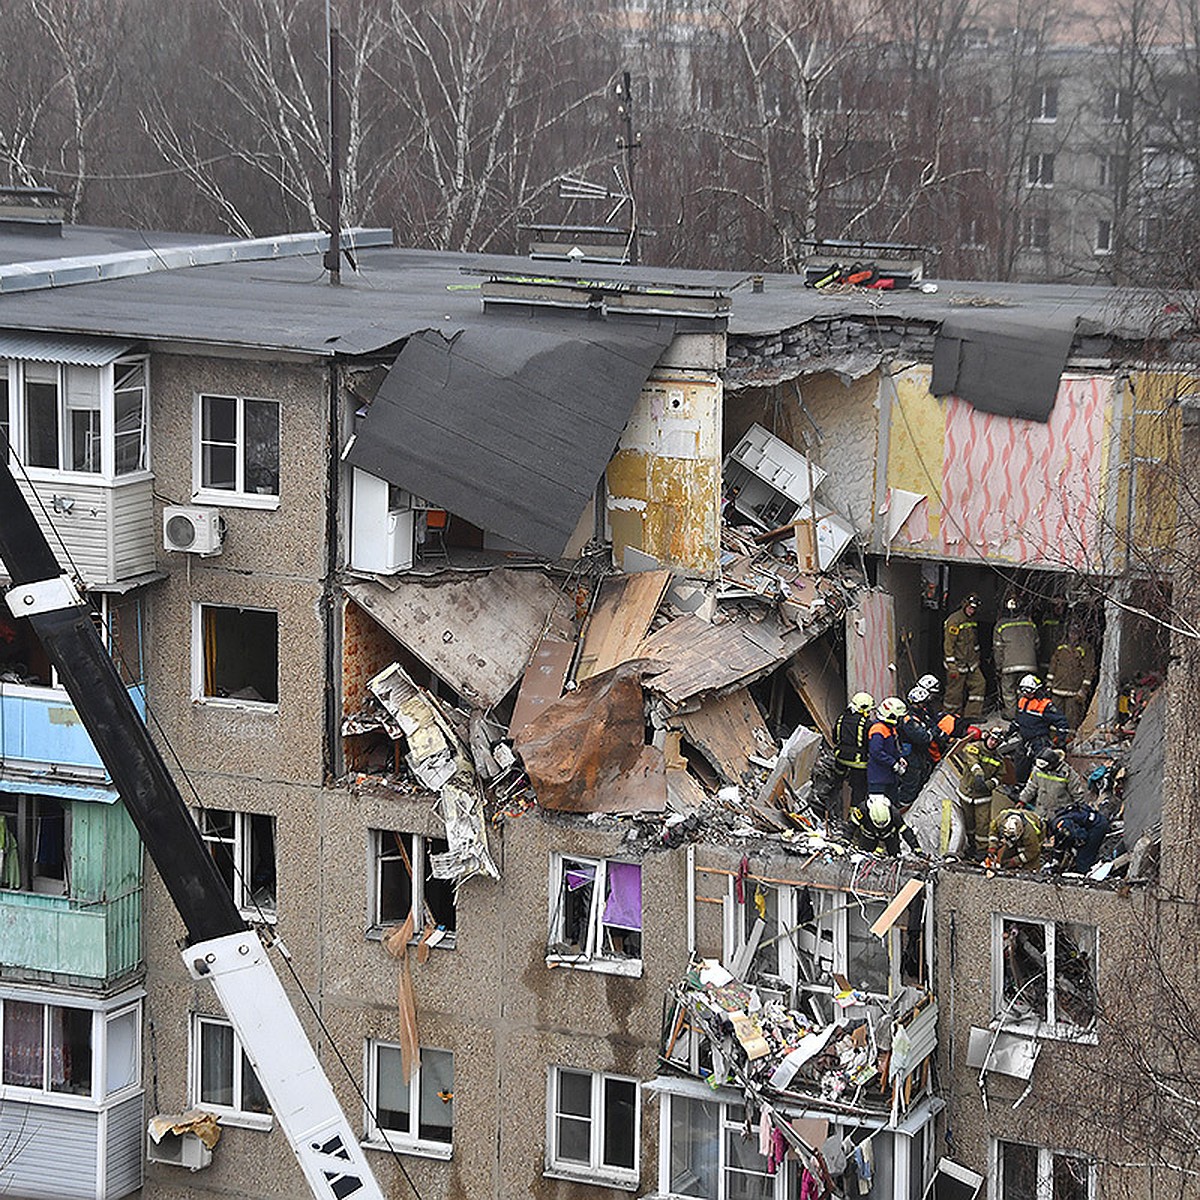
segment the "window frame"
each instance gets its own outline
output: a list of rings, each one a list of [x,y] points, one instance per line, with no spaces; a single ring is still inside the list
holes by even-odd
[[[1004,1160],[1004,1146],[1017,1146],[1037,1150],[1036,1200],[1054,1200],[1053,1176],[1054,1159],[1065,1158],[1084,1164],[1087,1171],[1086,1192],[1087,1200],[1096,1200],[1096,1163],[1093,1158],[1083,1153],[993,1137],[990,1141],[989,1152],[989,1173],[994,1182],[989,1191],[989,1200],[1013,1200],[1005,1195],[1003,1172]]]
[[[368,937],[381,938],[385,930],[404,920],[383,920],[382,913],[383,868],[384,861],[395,861],[391,856],[385,860],[384,854],[400,857],[398,850],[387,848],[386,839],[398,836],[409,839],[410,849],[406,849],[412,870],[411,881],[411,911],[414,915],[413,942],[419,941],[424,929],[423,915],[426,908],[426,877],[432,842],[447,840],[407,831],[370,828],[369,833],[369,852],[370,858],[368,912]],[[456,928],[445,931],[433,948],[452,950],[456,945],[458,911],[455,903]]]
[[[1127,89],[1113,85],[1109,85],[1104,88],[1101,109],[1102,120],[1112,124],[1125,124],[1132,120],[1133,97]]]
[[[273,614],[276,619],[276,694],[279,695],[280,657],[279,653],[280,619],[280,610],[252,605],[217,604],[193,600],[192,610],[192,703],[267,713],[278,713],[280,706],[279,700],[266,701],[206,694],[205,689],[204,634],[204,615],[206,610],[222,610],[240,612],[256,612]]]
[[[379,1125],[375,1115],[379,1109],[379,1050],[384,1049],[397,1051],[401,1049],[398,1043],[382,1039],[367,1039],[364,1048],[364,1131],[362,1143],[365,1148],[398,1152],[447,1161],[453,1157],[453,1110],[450,1117],[451,1139],[448,1143],[420,1137],[421,1113],[421,1064],[414,1070],[408,1084],[410,1117],[415,1116],[415,1130],[401,1131],[388,1129]],[[448,1055],[451,1060],[451,1073],[454,1077],[454,1055],[452,1051],[436,1047],[420,1047],[420,1056],[432,1053]]]
[[[1057,121],[1058,115],[1059,85],[1055,82],[1047,82],[1034,85],[1030,108],[1031,112],[1030,118],[1033,123],[1042,124],[1052,124]]]
[[[643,972],[644,938],[644,905],[640,914],[643,928],[637,932],[641,942],[637,956],[606,955],[602,950],[603,912],[607,895],[607,868],[614,863],[642,868],[642,864],[626,860],[555,852],[550,857],[549,898],[549,923],[545,961],[548,965],[567,967],[578,970],[623,975],[640,978]],[[595,868],[588,920],[588,941],[577,956],[551,950],[552,945],[564,943],[566,914],[560,900],[565,884],[564,874],[567,862]]]
[[[1054,186],[1055,152],[1035,152],[1027,154],[1026,169],[1026,184],[1030,189],[1051,190]]]
[[[222,1125],[262,1131],[271,1130],[275,1124],[273,1112],[259,1113],[241,1106],[245,1099],[245,1066],[257,1074],[231,1021],[224,1017],[204,1013],[192,1012],[189,1024],[188,1059],[188,1094],[190,1107],[202,1108],[218,1115]],[[202,1030],[209,1026],[229,1029],[232,1036],[231,1086],[235,1104],[230,1106],[203,1099],[203,1079]],[[260,1079],[259,1088],[270,1103]]]
[[[15,801],[17,830],[16,837],[19,860],[19,883],[15,888],[0,887],[1,892],[70,898],[72,894],[72,830],[73,802],[64,798],[52,796],[32,790],[28,792],[7,794],[6,801]],[[59,807],[63,814],[63,840],[62,855],[63,877],[60,888],[54,876],[40,875],[36,872],[35,845],[37,837],[36,825],[39,815],[39,805],[44,801]],[[0,812],[0,819],[6,820],[9,814]],[[50,881],[39,887],[37,880]]]
[[[103,366],[27,359],[0,359],[0,378],[5,382],[7,430],[12,448],[32,480],[110,487],[146,479],[151,476],[149,403],[150,367],[148,355],[125,355]],[[54,466],[33,466],[28,463],[29,422],[26,406],[26,387],[31,375],[52,373],[55,390],[56,462]],[[117,472],[116,437],[116,380],[119,372],[140,366],[142,373],[142,393],[139,467],[124,473]],[[84,411],[96,414],[96,433],[99,443],[99,462],[95,470],[75,469],[70,463],[72,451],[71,414]],[[94,403],[72,404],[72,395],[92,399]]]
[[[1025,250],[1037,253],[1049,253],[1051,246],[1051,226],[1049,218],[1043,214],[1026,214],[1025,222],[1023,246]]]
[[[207,806],[202,806],[194,810],[193,817],[202,842],[206,848],[219,845],[230,846],[234,864],[232,897],[241,915],[249,921],[275,925],[278,919],[279,891],[278,820],[275,814],[251,812]],[[254,844],[254,818],[270,820],[272,830],[272,848],[274,863],[274,886],[273,907],[254,902],[251,881]],[[219,813],[231,814],[234,819],[233,838],[227,838],[205,830],[204,813]],[[214,851],[208,853],[215,859]]]
[[[281,503],[282,487],[282,451],[283,407],[281,400],[262,396],[213,392],[195,392],[193,411],[193,502],[204,505],[276,510]],[[275,405],[277,424],[276,493],[246,491],[245,469],[246,465],[245,410],[247,402]],[[235,488],[227,489],[207,485],[204,480],[203,449],[208,444],[203,437],[204,408],[206,400],[232,400],[236,404],[234,453]]]
[[[991,986],[992,1014],[991,1027],[1051,1040],[1067,1040],[1079,1043],[1093,1044],[1097,1042],[1098,1019],[1094,1013],[1091,1025],[1082,1027],[1058,1020],[1057,1003],[1057,963],[1056,952],[1060,926],[1071,926],[1090,931],[1091,979],[1099,1001],[1099,926],[1084,923],[1018,915],[1006,912],[993,912],[991,923]],[[1046,990],[1046,1019],[1036,1015],[1015,1020],[1005,1014],[1004,981],[1005,974],[1004,925],[1009,922],[1042,927],[1044,934],[1044,958],[1053,971],[1047,971]]]
[[[546,1131],[546,1153],[544,1175],[548,1177],[581,1181],[633,1191],[640,1186],[641,1105],[639,1080],[621,1075],[556,1064],[547,1070]],[[560,1114],[558,1108],[559,1089],[558,1084],[562,1072],[589,1077],[591,1086],[589,1115],[586,1119],[589,1126],[589,1163],[585,1165],[560,1158],[558,1128],[560,1115],[579,1120],[584,1119],[573,1114]],[[631,1169],[602,1162],[607,1128],[605,1101],[605,1088],[611,1082],[632,1085],[634,1095],[632,1141],[634,1162]]]
[[[143,1092],[142,1069],[143,1001],[144,991],[140,989],[101,1001],[88,1002],[84,997],[40,990],[13,988],[0,993],[0,1059],[4,1044],[4,1017],[7,1004],[12,1001],[36,1004],[43,1008],[42,1055],[43,1086],[35,1087],[5,1083],[0,1070],[0,1103],[7,1100],[97,1113]],[[50,1036],[48,1012],[49,1008],[64,1008],[90,1014],[90,1089],[86,1094],[51,1090],[47,1085],[47,1072],[50,1067]],[[134,1056],[132,1080],[113,1090],[108,1090],[108,1044],[110,1023],[134,1013],[135,1034],[132,1045]]]
[[[1098,256],[1104,256],[1113,254],[1113,229],[1114,223],[1111,218],[1098,218],[1096,224],[1096,233],[1094,253]]]

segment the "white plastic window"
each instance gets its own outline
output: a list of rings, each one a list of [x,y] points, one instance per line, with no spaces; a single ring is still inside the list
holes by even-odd
[[[639,1122],[637,1083],[635,1079],[595,1072],[560,1067],[551,1068],[548,1099],[547,1166],[549,1173],[583,1179],[634,1185],[637,1181]]]

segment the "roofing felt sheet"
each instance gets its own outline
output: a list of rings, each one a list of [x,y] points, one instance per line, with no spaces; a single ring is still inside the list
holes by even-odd
[[[411,337],[383,382],[347,458],[354,465],[449,510],[484,529],[553,559],[561,556],[628,421],[641,388],[675,331],[672,322],[596,320],[570,316],[481,320],[449,338],[429,329]]]
[[[935,396],[956,395],[983,411],[1003,416],[1046,422],[1054,406],[1060,378],[1066,366],[1076,328],[1076,315],[1067,313],[1034,319],[1027,315],[1016,316],[980,309],[945,318],[935,338],[931,390]]]

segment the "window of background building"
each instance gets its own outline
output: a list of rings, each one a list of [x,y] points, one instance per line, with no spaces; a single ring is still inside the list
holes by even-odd
[[[1042,251],[1048,250],[1050,245],[1050,226],[1049,217],[1033,215],[1025,217],[1024,242],[1026,249]]]
[[[448,840],[407,833],[373,830],[371,834],[373,866],[370,923],[376,929],[403,923],[411,910],[414,914],[415,935],[420,937],[428,922],[445,931],[438,944],[446,948],[453,947],[456,928],[456,913],[453,882],[434,877],[432,858],[449,851]]]
[[[372,1041],[367,1044],[367,1098],[366,1141],[370,1143],[394,1144],[443,1157],[447,1156],[453,1141],[454,1079],[454,1056],[450,1051],[421,1048],[419,1066],[408,1081],[404,1081],[400,1046],[391,1043]]]
[[[260,497],[263,503],[273,503],[280,491],[280,405],[278,401],[232,396],[202,395],[198,398],[197,491],[215,493],[218,500],[223,496]]]
[[[1112,234],[1113,228],[1111,219],[1098,219],[1097,224],[1095,250],[1096,254],[1108,254],[1112,252]]]
[[[196,698],[227,700],[249,706],[278,704],[278,614],[271,610],[198,605],[195,673],[198,684]]]
[[[556,1066],[551,1068],[548,1100],[547,1171],[589,1180],[636,1184],[639,1131],[637,1081],[629,1078]]]
[[[224,1117],[233,1117],[237,1123],[266,1128],[270,1123],[270,1109],[267,1098],[231,1024],[224,1019],[195,1015],[193,1019],[190,1051],[191,1073],[191,1103],[217,1112]]]
[[[276,877],[275,816],[205,808],[198,811],[198,823],[201,836],[238,907],[248,919],[274,920],[276,909]]]
[[[1058,113],[1058,88],[1056,84],[1042,84],[1035,85],[1031,97],[1030,110],[1031,120],[1048,123],[1056,121]]]
[[[1027,156],[1027,183],[1030,187],[1049,188],[1054,185],[1054,177],[1055,155],[1051,153],[1038,153]]]

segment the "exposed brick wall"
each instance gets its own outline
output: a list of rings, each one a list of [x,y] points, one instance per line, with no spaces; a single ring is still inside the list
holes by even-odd
[[[368,615],[357,605],[347,599],[343,606],[343,641],[342,670],[343,714],[348,715],[361,710],[367,696],[367,681],[400,657],[398,644]]]

